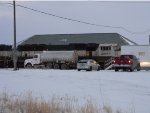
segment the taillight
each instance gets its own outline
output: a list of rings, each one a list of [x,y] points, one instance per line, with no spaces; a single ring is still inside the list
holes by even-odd
[[[117,62],[114,60],[111,62],[114,64]]]
[[[128,60],[128,64],[132,64],[133,62],[130,60]]]

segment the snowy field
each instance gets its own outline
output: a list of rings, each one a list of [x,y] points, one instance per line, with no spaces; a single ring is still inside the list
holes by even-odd
[[[21,69],[17,71],[13,71],[12,69],[0,69],[0,90],[1,92],[6,91],[13,94],[18,94],[25,93],[29,91],[32,91],[33,95],[40,96],[44,97],[46,99],[52,96],[56,95],[60,97],[64,97],[67,96],[76,98],[78,102],[82,104],[83,103],[87,100],[91,100],[101,105],[105,104],[109,105],[115,109],[121,109],[124,111],[135,113],[150,113],[150,71],[130,72],[114,72],[113,70],[107,71],[103,70],[99,71],[93,71],[89,72],[83,71],[78,72],[77,70],[53,70],[31,69]]]

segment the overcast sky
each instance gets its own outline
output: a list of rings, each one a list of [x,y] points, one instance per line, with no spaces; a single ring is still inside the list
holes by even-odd
[[[43,2],[37,1],[24,1],[26,2],[17,1],[16,4],[18,4],[45,12],[68,18],[100,25],[113,26],[111,27],[94,26],[76,22],[66,20],[48,15],[43,14],[26,9],[18,6],[16,7],[17,29],[17,43],[28,38],[31,36],[38,34],[56,34],[89,33],[111,33],[113,32],[121,34],[121,35],[130,39],[140,44],[149,44],[150,24],[150,2],[116,2],[88,1],[65,1],[47,1]],[[6,1],[0,1],[0,39],[0,44],[13,44],[13,6],[6,4],[1,4],[2,3],[13,3]],[[134,32],[145,32],[141,34]],[[123,27],[121,28],[111,28],[113,27]],[[123,28],[128,30],[121,29]]]

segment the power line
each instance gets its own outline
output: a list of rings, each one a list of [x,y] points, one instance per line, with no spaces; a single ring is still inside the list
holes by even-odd
[[[47,15],[62,19],[66,20],[80,23],[94,26],[98,27],[113,28],[117,29],[121,29],[131,34],[144,34],[148,32],[150,32],[150,29],[148,29],[142,32],[134,32],[129,30],[124,27],[120,26],[115,26],[105,25],[92,23],[88,22],[75,19],[68,18],[63,16],[61,16],[54,14],[42,11],[32,8],[22,5],[16,4],[16,6],[26,9],[36,12]],[[1,4],[14,5],[11,3],[0,3]]]

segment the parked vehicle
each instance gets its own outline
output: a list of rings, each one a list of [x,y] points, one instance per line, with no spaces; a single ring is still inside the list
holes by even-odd
[[[77,69],[78,71],[83,70],[90,71],[95,70],[99,71],[100,70],[100,66],[95,60],[89,59],[83,59],[79,61],[78,61],[77,65]]]
[[[77,59],[75,54],[74,51],[47,51],[40,54],[36,54],[32,56],[34,57],[30,59],[26,59],[24,63],[24,65],[26,68],[41,67],[49,68],[60,69],[66,69],[75,68],[76,66],[76,61]]]
[[[130,54],[134,55],[139,59],[140,63],[141,69],[150,70],[150,45],[129,45],[127,46],[122,46],[121,49],[121,54]]]
[[[117,71],[121,69],[124,71],[127,71],[128,70],[132,72],[133,71],[136,69],[138,70],[136,71],[140,71],[141,67],[140,68],[140,63],[136,56],[134,55],[122,55],[118,58],[114,59],[112,63],[114,65],[112,65],[116,72]]]

